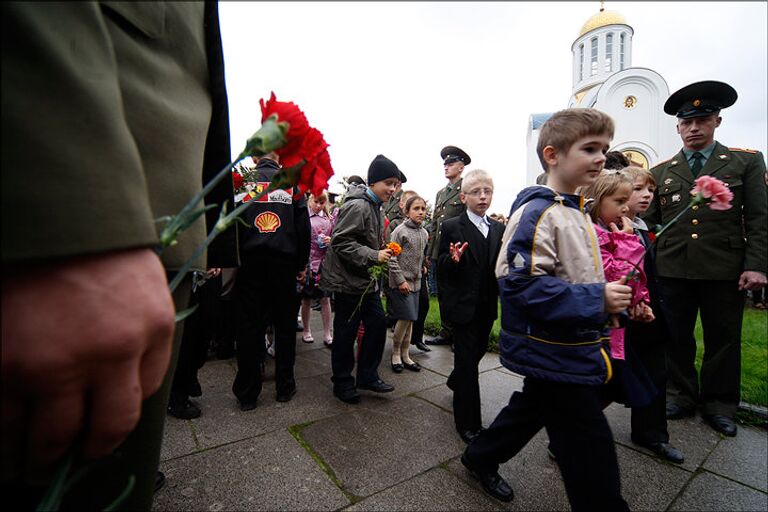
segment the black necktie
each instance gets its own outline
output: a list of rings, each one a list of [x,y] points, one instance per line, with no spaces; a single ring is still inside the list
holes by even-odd
[[[692,156],[694,162],[691,168],[694,178],[698,177],[698,176],[701,171],[703,167],[702,161],[703,155],[699,152],[695,152]]]

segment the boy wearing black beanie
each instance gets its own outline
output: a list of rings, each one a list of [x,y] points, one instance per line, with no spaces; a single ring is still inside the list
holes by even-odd
[[[393,391],[394,387],[381,380],[377,370],[381,361],[386,338],[385,316],[380,297],[378,281],[369,287],[371,280],[367,270],[373,265],[387,262],[392,255],[392,250],[384,248],[384,230],[381,206],[390,199],[403,176],[396,164],[382,155],[378,155],[370,164],[368,172],[368,185],[349,185],[345,201],[339,212],[330,245],[322,264],[320,288],[334,293],[335,306],[334,329],[334,342],[332,346],[332,361],[334,396],[347,403],[358,403],[360,399],[357,389],[365,389],[380,393]],[[358,359],[357,378],[352,376],[355,360],[353,347],[357,331],[362,320],[365,330]]]

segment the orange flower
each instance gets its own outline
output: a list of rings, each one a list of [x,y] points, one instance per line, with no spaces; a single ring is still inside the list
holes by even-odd
[[[402,251],[401,247],[398,243],[394,242],[389,242],[386,247],[391,250],[394,256],[398,256]]]

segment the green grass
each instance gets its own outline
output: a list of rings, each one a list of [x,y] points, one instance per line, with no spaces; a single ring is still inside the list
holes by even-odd
[[[768,312],[745,307],[742,334],[742,363],[741,396],[742,400],[749,403],[762,406],[768,406]],[[435,335],[440,331],[440,319],[439,308],[436,297],[430,297],[430,308],[425,325],[425,332]],[[702,331],[700,321],[696,325],[695,335],[697,342],[696,368],[700,369],[703,352]],[[489,350],[498,351],[498,339],[501,322],[497,319],[491,332]]]

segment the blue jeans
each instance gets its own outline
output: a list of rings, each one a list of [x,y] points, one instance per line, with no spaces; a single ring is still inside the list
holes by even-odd
[[[335,294],[334,339],[332,346],[332,364],[334,392],[344,392],[356,387],[355,378],[351,375],[355,365],[354,344],[361,320],[365,330],[360,349],[357,372],[357,383],[368,384],[379,380],[378,367],[381,361],[386,338],[386,329],[385,316],[378,290],[364,295],[360,309],[355,311],[362,296],[337,292]]]

